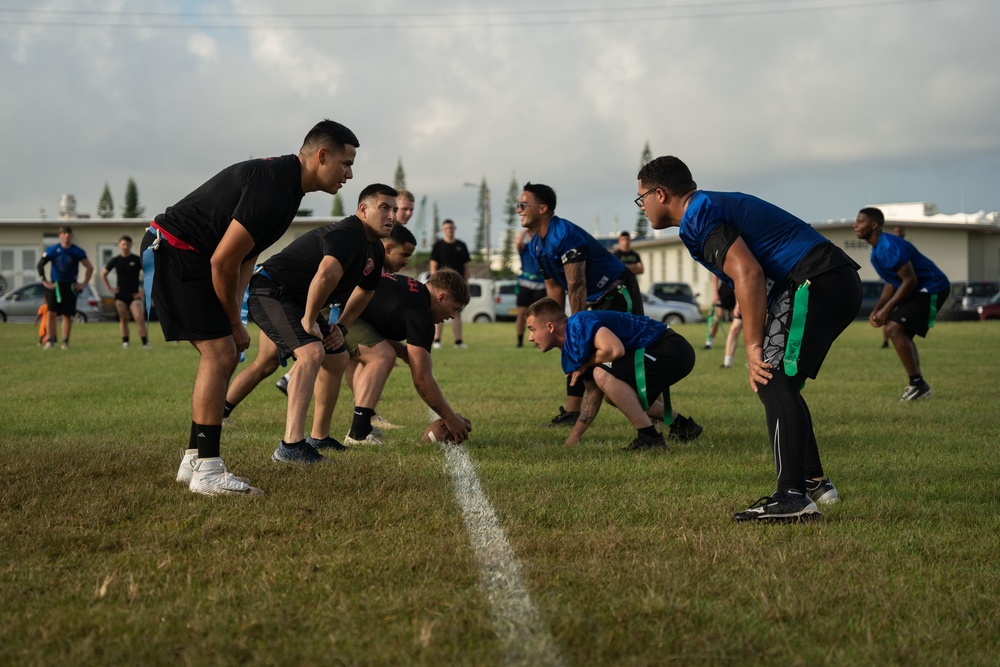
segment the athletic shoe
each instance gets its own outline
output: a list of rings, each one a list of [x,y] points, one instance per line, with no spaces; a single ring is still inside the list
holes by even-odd
[[[699,437],[703,430],[703,426],[699,425],[691,418],[678,415],[670,426],[669,436],[670,440],[685,441],[693,440]]]
[[[152,345],[148,342],[143,345],[143,349],[149,350],[147,349],[152,349]]]
[[[468,345],[463,342],[461,343],[456,343],[455,346],[456,349],[468,349]]]
[[[404,428],[400,425],[397,425],[390,422],[380,415],[376,414],[371,418],[371,425],[375,428],[385,430],[390,430]]]
[[[925,382],[919,385],[908,385],[905,389],[899,401],[912,401],[931,397],[931,387]]]
[[[233,475],[227,470],[222,459],[218,457],[197,459],[193,467],[189,490],[193,492],[211,496],[222,495],[263,495],[264,493],[261,489],[253,487],[240,478]]]
[[[722,369],[731,369],[732,367],[732,365],[728,365],[724,363],[720,365],[721,370]]]
[[[179,483],[190,484],[197,459],[197,449],[188,449],[183,451],[182,460],[176,478]],[[239,481],[248,484],[249,480],[242,477],[235,477]]]
[[[712,342],[710,341],[706,341],[704,348],[706,350],[711,350],[712,348]]]
[[[299,442],[290,444],[281,441],[272,455],[272,460],[276,462],[314,464],[322,462],[326,460],[316,449],[308,444],[305,440]]]
[[[317,450],[328,449],[338,451],[346,451],[348,448],[335,439],[329,436],[327,436],[321,439],[317,439],[307,436],[306,441],[308,445]]]
[[[890,346],[889,345],[888,341],[883,341],[882,346],[881,344],[881,349],[886,349]]]
[[[182,458],[176,477],[176,481],[180,483],[190,484],[195,464],[197,460],[198,449],[188,449],[184,451]]]
[[[668,449],[668,446],[661,433],[657,433],[657,436],[648,436],[640,434],[628,445],[623,449],[630,450]]]
[[[352,437],[349,432],[344,439],[344,443],[349,446],[368,445],[381,446],[384,444],[381,438],[381,433],[378,433],[374,430],[363,439],[359,439]]]
[[[67,342],[63,342],[60,347],[61,347],[62,350],[67,350],[71,348]]]
[[[54,349],[54,345],[52,341],[48,341],[44,344],[43,349],[45,350],[49,350]]]
[[[276,387],[279,391],[287,396],[287,389],[288,381],[284,375],[276,383]]]
[[[762,497],[745,511],[734,514],[733,519],[738,522],[791,523],[813,520],[822,518],[814,502],[807,496],[800,493],[778,490],[769,497]]]
[[[434,341],[432,345],[433,349],[439,349],[441,348],[441,344],[440,341]]]
[[[573,427],[580,415],[579,411],[567,412],[561,405],[559,408],[559,413],[544,426],[551,427]]]
[[[127,349],[130,347],[130,343],[126,341],[122,343],[122,347],[125,349]]]
[[[830,480],[827,478],[822,480],[806,480],[806,492],[808,497],[814,502],[818,504],[833,504],[839,502],[839,496],[836,489]]]

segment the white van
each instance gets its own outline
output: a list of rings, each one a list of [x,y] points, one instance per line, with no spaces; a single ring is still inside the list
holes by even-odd
[[[492,280],[473,278],[469,280],[470,301],[462,313],[462,322],[487,323],[496,321],[496,316],[494,292],[494,284]]]

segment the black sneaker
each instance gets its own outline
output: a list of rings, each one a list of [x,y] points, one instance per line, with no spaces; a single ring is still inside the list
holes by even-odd
[[[561,406],[560,406],[558,415],[551,419],[551,421],[545,425],[551,427],[573,427],[580,415],[579,411],[568,412]]]
[[[329,436],[322,439],[317,439],[307,436],[306,441],[308,445],[317,450],[329,449],[337,451],[347,451],[348,448],[335,439]]]
[[[806,480],[806,491],[807,495],[814,503],[821,504],[833,504],[839,502],[839,496],[837,490],[829,479],[826,478],[822,480]]]
[[[778,490],[772,496],[761,498],[746,510],[732,515],[735,522],[791,523],[814,520],[823,518],[815,504],[808,496],[799,493]]]
[[[703,431],[703,426],[696,423],[693,419],[678,415],[670,426],[669,437],[671,440],[682,441],[688,441],[698,438]]]
[[[931,387],[925,382],[919,385],[908,385],[901,396],[900,401],[912,401],[922,399],[926,399],[931,397]]]
[[[314,464],[328,460],[304,440],[297,443],[288,444],[283,441],[281,441],[272,456],[272,460],[276,462],[289,463],[297,463]]]
[[[627,450],[633,450],[668,449],[668,446],[661,433],[657,433],[656,437],[638,434],[636,438],[623,449]]]
[[[276,387],[279,391],[287,396],[287,391],[288,381],[284,375],[276,383]]]

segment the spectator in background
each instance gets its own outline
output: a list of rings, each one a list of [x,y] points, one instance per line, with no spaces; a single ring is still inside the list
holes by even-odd
[[[132,253],[132,239],[124,234],[119,240],[120,255],[112,258],[101,272],[100,276],[107,290],[114,295],[116,310],[118,314],[123,349],[130,346],[129,326],[129,314],[134,318],[144,349],[149,349],[148,335],[144,312],[144,294],[140,278],[142,267],[140,258]],[[107,277],[113,269],[116,274],[116,287],[112,287]]]
[[[613,255],[622,261],[629,270],[635,275],[639,275],[644,273],[644,267],[639,254],[631,248],[631,237],[629,231],[622,231],[619,236],[618,243],[618,247],[613,251]]]
[[[413,193],[405,189],[399,189],[397,192],[397,209],[395,221],[396,224],[405,226],[413,215],[415,208],[415,197]]]
[[[457,272],[468,284],[469,276],[469,270],[468,266],[471,261],[471,257],[465,243],[455,237],[455,223],[449,219],[445,219],[441,227],[443,238],[434,243],[430,256],[430,274],[432,275],[442,268],[449,268]],[[462,338],[462,327],[461,316],[452,318],[452,328],[455,340],[455,347],[461,349],[468,348]],[[440,348],[443,329],[443,323],[436,323],[433,348]]]
[[[76,313],[77,296],[89,282],[93,272],[93,267],[84,250],[72,243],[73,233],[71,226],[62,226],[59,230],[59,242],[46,249],[36,267],[39,275],[46,289],[47,317],[47,340],[43,349],[53,349],[56,343],[57,317],[62,316],[62,349],[68,349],[73,319]],[[45,264],[52,262],[51,280],[46,280],[44,270]],[[77,282],[80,263],[86,268],[84,281]]]

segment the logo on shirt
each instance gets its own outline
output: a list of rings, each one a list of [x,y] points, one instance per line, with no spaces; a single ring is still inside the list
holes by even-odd
[[[374,269],[374,259],[368,257],[363,271],[363,275],[367,276],[371,274]]]

